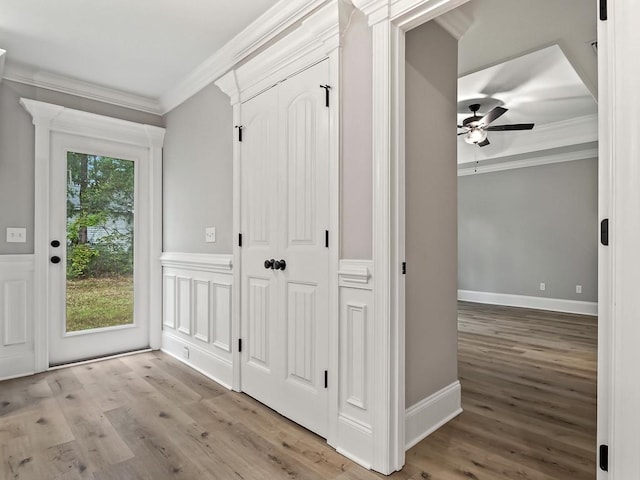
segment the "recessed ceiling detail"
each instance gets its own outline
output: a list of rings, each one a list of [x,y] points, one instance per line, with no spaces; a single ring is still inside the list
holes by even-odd
[[[548,137],[551,129],[541,127],[555,125],[567,134],[576,131],[580,137],[580,141],[585,141],[580,129],[587,123],[597,124],[597,105],[589,91],[558,45],[554,45],[459,78],[458,86],[458,125],[469,115],[469,104],[480,104],[480,115],[498,107],[509,108],[500,121],[504,123],[536,123],[536,129],[524,132],[492,132],[490,144],[480,150],[459,140],[458,159],[459,164],[513,155],[514,151],[522,152],[524,145],[535,150],[535,144],[549,145]],[[553,139],[566,146],[575,141],[570,137],[560,137],[554,134]],[[577,129],[571,127],[573,121],[581,127]],[[590,125],[587,132],[598,131]],[[597,136],[587,141],[597,140]]]

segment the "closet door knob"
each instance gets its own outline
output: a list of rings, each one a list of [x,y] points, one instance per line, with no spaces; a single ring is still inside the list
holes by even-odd
[[[280,270],[284,271],[286,267],[286,263],[284,259],[282,259],[278,261],[275,261],[274,267],[276,270]]]
[[[269,260],[265,260],[264,265],[265,269],[274,269],[274,264],[277,263],[274,259],[267,259]]]

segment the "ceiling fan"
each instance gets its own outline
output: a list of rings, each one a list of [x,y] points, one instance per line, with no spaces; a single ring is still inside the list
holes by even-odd
[[[493,109],[485,115],[481,117],[477,114],[480,108],[480,104],[470,104],[469,108],[473,115],[463,120],[462,125],[457,125],[457,127],[466,130],[456,135],[465,135],[464,139],[466,143],[473,144],[483,147],[490,144],[487,135],[487,131],[502,131],[529,130],[533,129],[534,123],[514,124],[489,126],[491,123],[508,111],[508,109],[498,106]]]

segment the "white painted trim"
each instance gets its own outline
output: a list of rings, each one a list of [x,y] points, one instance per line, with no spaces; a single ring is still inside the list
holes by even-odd
[[[203,254],[193,253],[171,252],[165,252],[161,255],[160,260],[162,267],[181,268],[190,270],[214,272],[228,273],[232,272],[233,256],[229,254]]]
[[[454,382],[406,409],[405,419],[406,425],[405,429],[406,433],[405,449],[408,450],[442,426],[454,418],[462,413],[461,402],[461,385],[459,381]]]
[[[4,78],[10,81],[71,95],[127,108],[160,116],[163,112],[159,102],[152,98],[133,94],[60,75],[29,68],[10,62],[5,67]]]
[[[232,389],[232,364],[228,360],[216,355],[212,352],[202,348],[195,343],[187,340],[165,330],[162,334],[162,346],[161,351],[168,354],[219,384],[228,389]],[[189,359],[183,358],[182,353],[185,347],[189,349]]]
[[[458,176],[464,176],[523,168],[552,164],[566,162],[581,160],[592,159],[598,157],[598,148],[589,148],[574,151],[537,157],[531,159],[510,161],[488,165],[471,166],[461,168],[461,164],[458,169]]]
[[[372,282],[372,272],[373,262],[370,260],[359,260],[343,259],[339,261],[338,278],[340,288],[341,287],[369,289],[367,290],[373,289]]]
[[[401,273],[400,262],[404,254],[404,64],[404,35],[406,31],[456,8],[469,0],[353,0],[354,5],[366,14],[372,30],[373,62],[372,68],[373,162],[373,262],[376,279],[373,292],[375,370],[373,418],[374,446],[372,468],[385,474],[401,469],[404,464],[405,454],[405,373],[404,347],[405,343],[404,280]]]
[[[340,46],[340,33],[346,25],[350,11],[340,0],[332,0],[309,17],[305,19],[300,27],[247,62],[223,76],[215,83],[221,90],[231,98],[232,105],[238,102],[242,103],[247,100],[289,77],[328,57],[331,52]]]
[[[638,167],[640,144],[634,134],[640,127],[640,120],[635,113],[640,103],[638,84],[640,76],[640,65],[637,60],[640,36],[637,26],[640,20],[640,3],[635,0],[608,1],[607,40],[597,46],[600,54],[606,48],[607,91],[605,118],[602,125],[605,135],[609,135],[608,152],[611,161],[603,165],[611,176],[610,201],[610,244],[609,249],[611,290],[609,302],[610,310],[607,325],[609,337],[608,349],[601,352],[606,358],[604,378],[610,386],[608,402],[608,415],[609,473],[608,478],[618,480],[633,479],[640,471],[640,435],[640,414],[637,409],[640,402],[640,386],[637,369],[640,364],[640,350],[637,345],[640,340],[640,298],[638,294],[640,254],[640,217],[638,213],[640,206],[640,171]]]
[[[458,40],[463,36],[473,23],[473,18],[468,15],[459,9],[454,9],[436,18],[435,21]]]
[[[46,122],[48,131],[66,133],[149,148],[161,148],[164,140],[165,129],[160,127],[137,123],[69,108],[25,98],[21,98],[20,103],[33,117],[36,128]]]
[[[458,290],[458,300],[478,303],[509,306],[561,312],[595,316],[598,316],[598,302],[592,302],[563,299],[530,296],[499,293],[462,290]]]
[[[34,231],[34,339],[35,371],[40,372],[49,369],[49,324],[51,299],[49,293],[49,240],[50,228],[49,209],[50,187],[50,170],[52,150],[52,134],[56,132],[140,147],[147,149],[148,177],[146,181],[149,187],[148,196],[145,200],[149,208],[145,235],[150,241],[144,247],[148,260],[142,263],[144,281],[142,287],[148,292],[146,296],[149,319],[149,345],[153,348],[160,348],[162,295],[160,258],[162,237],[162,149],[166,129],[81,111],[21,97],[20,103],[32,117],[35,126],[34,223],[37,227]]]
[[[612,251],[614,242],[612,237],[612,246],[605,246],[598,242],[598,353],[597,376],[597,438],[596,445],[611,445],[612,433],[613,405],[611,401],[612,381],[611,367],[613,363],[612,346],[612,334],[613,264]],[[600,91],[598,97],[598,123],[599,136],[598,175],[598,221],[612,216],[613,176],[612,161],[614,157],[613,142],[613,121],[614,89],[611,84],[615,67],[612,49],[614,43],[613,32],[608,28],[612,22],[597,21],[598,38],[598,87]],[[609,474],[597,468],[597,480],[605,480],[609,478]],[[614,466],[612,460],[609,465]],[[599,464],[599,458],[595,464]],[[599,456],[599,451],[595,454]]]
[[[281,0],[239,33],[174,87],[163,93],[160,99],[163,113],[170,111],[211,83],[217,80],[242,60],[253,54],[304,17],[323,4],[326,0]]]
[[[502,147],[505,137],[493,137],[495,150],[489,149],[479,149],[474,145],[467,145],[460,136],[458,142],[458,164],[469,163],[476,160],[482,161],[495,159],[564,147],[569,147],[598,141],[598,115],[588,115],[584,116],[537,126],[532,130],[510,132],[508,142]]]
[[[6,50],[2,49],[0,49],[0,84],[2,81],[2,77],[3,79],[5,65],[6,55]]]

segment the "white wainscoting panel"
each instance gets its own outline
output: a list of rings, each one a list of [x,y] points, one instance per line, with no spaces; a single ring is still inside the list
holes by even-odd
[[[461,386],[459,381],[456,381],[408,408],[405,415],[405,448],[407,450],[422,440],[462,412],[461,403]]]
[[[32,309],[33,301],[33,278],[34,264],[33,255],[0,255],[0,380],[15,377],[32,374],[35,370],[34,359],[34,347],[33,334],[34,330]]]
[[[233,374],[231,330],[232,314],[231,304],[232,298],[232,255],[190,254],[169,252],[162,255],[164,295],[163,304],[163,321],[162,350],[170,354],[221,384],[231,389]]]
[[[338,273],[339,287],[340,317],[339,322],[340,334],[340,380],[338,414],[338,432],[335,447],[337,451],[369,469],[373,463],[374,446],[373,441],[373,420],[375,413],[372,408],[373,380],[373,336],[374,332],[372,315],[372,262],[363,260],[341,260]]]

